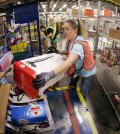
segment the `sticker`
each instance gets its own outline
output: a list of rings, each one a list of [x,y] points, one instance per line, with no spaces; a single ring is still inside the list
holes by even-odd
[[[24,68],[26,66],[22,64],[22,65],[19,66],[22,68]]]
[[[21,120],[18,120],[20,124],[24,124],[28,123],[28,121],[24,119],[19,119]]]
[[[40,106],[38,104],[37,106],[31,107],[30,110],[31,115],[36,116],[38,116],[41,112],[42,110]]]

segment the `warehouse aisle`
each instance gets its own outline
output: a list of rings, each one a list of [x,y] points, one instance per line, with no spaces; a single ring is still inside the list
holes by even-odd
[[[47,97],[50,108],[55,125],[55,130],[54,130],[50,133],[55,134],[72,134],[77,133],[88,134],[93,134],[90,126],[89,121],[87,118],[86,113],[86,108],[83,108],[78,96],[78,95],[75,89],[67,89],[69,90],[59,91],[53,91],[51,92],[47,91]],[[68,92],[68,95],[67,97],[66,95],[66,92]],[[70,97],[70,101],[68,97],[68,96]]]

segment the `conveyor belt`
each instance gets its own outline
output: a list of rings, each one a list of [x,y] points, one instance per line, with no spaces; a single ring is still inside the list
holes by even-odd
[[[104,69],[101,69],[97,70],[96,74],[97,78],[102,86],[105,90],[107,93],[111,93],[120,92],[120,85],[116,80],[111,74],[108,70]]]
[[[86,103],[83,98],[79,88],[78,87],[76,91],[74,88],[72,88],[68,89],[68,87],[65,87],[61,88],[57,88],[53,90],[51,88],[48,92],[48,89],[45,93],[47,96],[48,101],[49,105],[52,115],[55,125],[55,130],[51,131],[53,132],[47,132],[50,134],[50,133],[55,134],[98,134],[97,130],[94,123],[90,113],[87,107]],[[45,134],[47,134],[46,131]],[[51,92],[52,91],[54,92]]]

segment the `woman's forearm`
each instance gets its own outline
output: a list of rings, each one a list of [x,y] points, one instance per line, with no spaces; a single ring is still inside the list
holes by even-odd
[[[55,74],[56,75],[57,75],[63,72],[69,68],[73,63],[76,63],[74,62],[78,59],[78,55],[74,54],[70,54],[66,61],[54,70]]]

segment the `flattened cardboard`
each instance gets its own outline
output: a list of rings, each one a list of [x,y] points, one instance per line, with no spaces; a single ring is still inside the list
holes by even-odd
[[[9,84],[3,84],[5,85],[0,85],[0,134],[5,134],[5,130],[6,118],[6,114],[8,102],[8,100],[10,92],[11,85]]]
[[[0,72],[0,80],[4,75],[5,73],[4,72]]]

